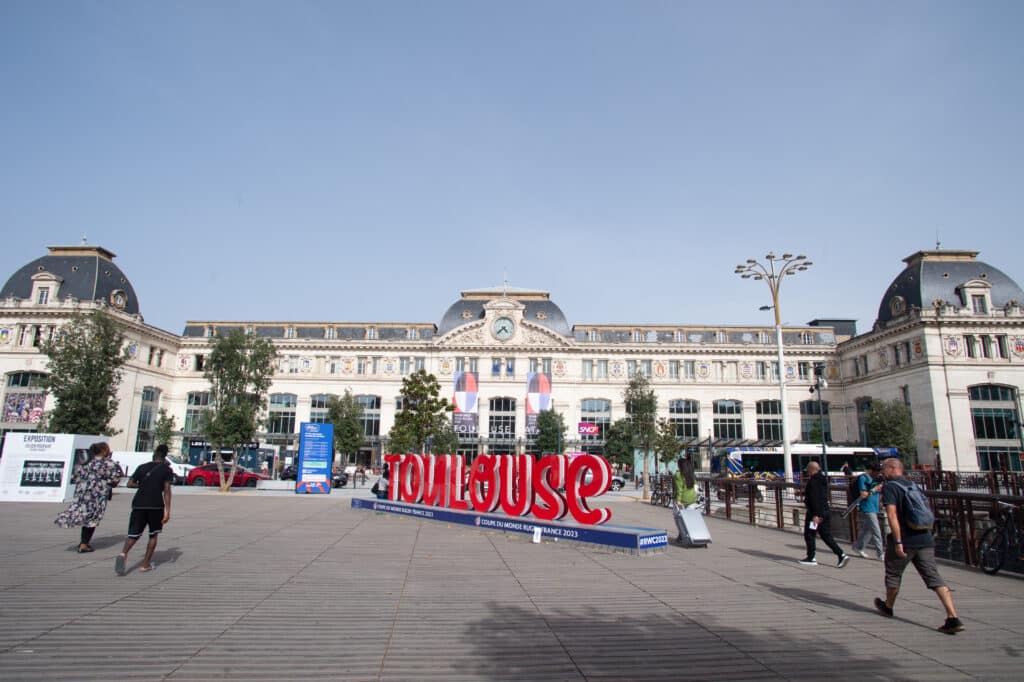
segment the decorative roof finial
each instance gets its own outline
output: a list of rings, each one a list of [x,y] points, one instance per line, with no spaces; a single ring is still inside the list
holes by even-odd
[[[940,236],[938,231],[936,231],[936,251],[941,250],[941,243]]]
[[[507,298],[507,292],[509,284],[507,273],[507,269],[503,274],[503,298]]]
[[[87,243],[87,233],[83,232],[81,243],[83,246],[88,244]]]

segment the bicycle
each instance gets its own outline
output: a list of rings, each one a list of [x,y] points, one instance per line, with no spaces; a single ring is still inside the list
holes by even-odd
[[[1002,568],[1011,549],[1016,549],[1018,557],[1024,546],[1024,534],[1020,531],[1015,516],[1015,505],[1003,502],[997,501],[1000,507],[1005,510],[996,521],[996,525],[985,531],[979,542],[979,563],[984,573],[994,575]]]

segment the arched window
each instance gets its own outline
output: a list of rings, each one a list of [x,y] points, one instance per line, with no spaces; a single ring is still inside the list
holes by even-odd
[[[593,425],[597,427],[596,431],[581,433],[579,435],[582,445],[582,451],[592,454],[603,454],[603,448],[606,438],[606,431],[611,421],[611,401],[604,399],[582,399],[581,404],[581,422]]]
[[[742,401],[727,399],[721,399],[713,401],[713,434],[716,439],[743,440],[742,410]]]
[[[516,431],[516,399],[508,397],[498,397],[489,399],[488,434],[489,439],[493,445],[497,443],[497,448],[492,447],[490,452],[502,451],[510,447],[514,442]]]
[[[372,395],[355,395],[356,402],[362,407],[362,413],[360,417],[363,427],[364,435],[368,437],[375,437],[380,435],[380,428],[381,408],[382,400],[380,396]]]
[[[29,430],[37,428],[45,408],[46,395],[42,385],[48,375],[38,372],[13,372],[6,375],[2,420],[5,427],[4,431],[11,430]]]
[[[296,425],[296,417],[297,395],[288,393],[278,393],[269,395],[269,405],[267,427],[267,434],[294,434]]]
[[[1020,450],[1020,415],[1017,404],[1017,389],[1012,386],[993,384],[981,384],[968,387],[973,427],[977,450],[978,465],[981,470],[994,471],[1004,470],[1022,471],[1022,464]]]
[[[149,451],[155,446],[154,435],[152,431],[157,413],[160,394],[160,388],[148,386],[142,389],[135,450],[140,452]]]
[[[756,405],[757,423],[757,436],[760,441],[782,441],[782,412],[780,400],[771,399],[757,401]]]
[[[326,423],[328,416],[328,407],[329,403],[332,398],[337,398],[337,396],[330,394],[315,394],[311,396],[311,404],[310,423]]]
[[[210,392],[189,392],[187,395],[187,404],[185,420],[182,432],[192,434],[199,433],[201,427],[203,415],[210,407]]]
[[[819,420],[818,400],[805,400],[800,403],[801,423],[801,441],[820,443],[819,429],[822,425],[822,420]],[[823,419],[823,430],[826,442],[832,442],[829,409],[829,402],[823,401],[820,406]]]
[[[699,439],[700,435],[699,426],[699,402],[691,399],[669,400],[669,422],[675,426],[675,436],[684,442],[688,442]]]

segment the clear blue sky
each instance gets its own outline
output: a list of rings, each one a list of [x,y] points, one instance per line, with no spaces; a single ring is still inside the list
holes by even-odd
[[[800,324],[815,317],[854,317],[869,330],[882,293],[910,253],[942,241],[944,248],[970,248],[1020,282],[1024,201],[1024,3],[1016,2],[311,2],[47,2],[6,0],[0,4],[0,175],[1,277],[45,252],[45,245],[89,241],[112,249],[137,290],[146,321],[178,332],[186,319],[437,321],[461,289],[499,285],[506,270],[513,286],[548,289],[573,323],[628,322],[711,324],[770,323],[767,288],[732,275],[734,264],[772,249],[805,252],[816,265],[784,285],[782,311],[786,323]]]

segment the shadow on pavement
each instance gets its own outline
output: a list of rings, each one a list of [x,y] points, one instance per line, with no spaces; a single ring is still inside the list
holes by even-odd
[[[759,550],[731,547],[732,550],[757,558],[780,562],[790,563],[796,565],[798,560],[802,558],[805,552],[801,551],[793,555],[784,555],[765,552]],[[835,557],[830,552],[829,557]]]
[[[177,547],[174,547],[166,549],[158,549],[154,552],[153,561],[158,564],[169,564],[174,563],[182,556],[182,551]]]
[[[759,582],[759,586],[785,598],[803,602],[812,605],[820,605],[829,606],[855,612],[867,612],[878,615],[879,619],[883,618],[875,609],[873,603],[874,596],[869,603],[863,604],[836,598],[823,593],[799,588],[783,587]],[[936,629],[928,624],[907,620],[896,615],[892,620],[923,628],[929,631]],[[880,581],[878,597],[884,597],[884,591]],[[899,605],[897,601],[897,609]]]
[[[864,656],[840,644],[814,639],[801,639],[753,623],[747,630],[719,624],[716,619],[702,614],[699,622],[683,615],[623,614],[588,609],[584,612],[555,611],[542,614],[533,609],[490,602],[481,620],[470,623],[464,632],[464,641],[471,644],[475,663],[462,673],[484,680],[547,679],[573,680],[588,679],[625,680],[739,679],[771,678],[818,679],[835,669],[836,661],[843,661],[845,670],[855,670],[858,679],[888,679],[899,672],[892,662]]]
[[[97,551],[106,549],[122,545],[125,538],[122,534],[110,536],[98,537],[94,536],[90,544]],[[77,553],[78,543],[77,538],[75,543],[66,550]]]

